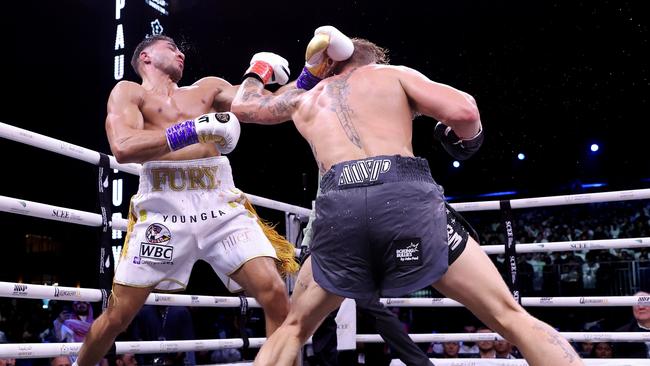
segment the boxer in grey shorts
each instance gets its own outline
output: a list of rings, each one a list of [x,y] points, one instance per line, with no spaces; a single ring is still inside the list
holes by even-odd
[[[311,245],[314,278],[321,287],[338,295],[361,300],[371,300],[379,296],[395,297],[424,288],[435,282],[446,272],[448,265],[448,248],[447,215],[442,188],[432,179],[426,159],[397,156],[381,156],[336,164],[324,175],[321,183],[322,195],[315,201],[316,218],[313,224],[313,241]]]
[[[317,216],[314,225],[313,254],[301,267],[292,296],[290,313],[278,330],[266,340],[255,360],[255,366],[291,366],[301,347],[326,316],[340,305],[344,297],[367,298],[382,295],[402,294],[430,284],[442,294],[463,304],[483,322],[517,347],[530,365],[583,365],[572,346],[553,328],[530,315],[515,301],[496,268],[474,239],[468,238],[464,250],[451,265],[447,265],[449,237],[444,231],[452,231],[451,247],[460,248],[453,224],[449,230],[443,195],[424,165],[413,157],[414,118],[421,115],[434,120],[433,136],[451,156],[458,160],[468,159],[479,150],[484,138],[480,114],[474,96],[450,86],[435,82],[416,70],[405,66],[387,65],[386,50],[365,39],[348,37],[332,26],[323,26],[316,29],[306,51],[305,66],[295,84],[298,88],[272,97],[263,89],[269,78],[246,74],[230,109],[241,121],[271,125],[291,121],[309,144],[320,172],[324,174],[323,195],[316,203]],[[257,69],[282,75],[282,67],[270,63]],[[480,185],[479,181],[469,178],[466,183]]]

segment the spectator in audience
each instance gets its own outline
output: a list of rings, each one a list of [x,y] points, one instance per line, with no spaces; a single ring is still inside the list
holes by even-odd
[[[496,358],[509,359],[514,359],[516,358],[513,353],[513,345],[509,342],[505,340],[499,340],[494,342],[494,349],[496,353]]]
[[[16,360],[13,358],[0,358],[0,366],[15,366]],[[4,338],[0,338],[0,344],[4,343],[8,343],[6,336]],[[3,333],[2,333],[3,335],[5,334]]]
[[[585,358],[590,357],[594,347],[594,343],[592,342],[582,342],[578,343],[577,351],[580,356],[580,357]]]
[[[591,357],[592,358],[612,358],[613,356],[613,350],[612,343],[608,342],[596,342],[592,350]]]
[[[443,342],[442,347],[442,353],[439,358],[459,358],[460,345],[459,342]]]
[[[74,301],[72,307],[72,313],[66,313],[62,310],[61,317],[63,317],[63,322],[60,328],[60,340],[64,342],[83,342],[84,339],[89,330],[91,325],[94,320],[92,307],[89,302],[83,301]],[[55,322],[60,320],[58,317]]]
[[[463,341],[465,342],[460,342],[459,354],[476,355],[479,353],[479,348],[475,342]],[[477,329],[475,325],[468,324],[463,327],[463,332],[468,333],[476,333]]]
[[[215,324],[216,331],[218,339],[241,338],[241,333],[239,327],[238,317],[231,314],[233,313],[220,313]],[[225,348],[223,349],[218,349],[213,351],[210,358],[212,362],[221,363],[229,363],[243,360],[243,356],[239,349],[233,348]],[[250,337],[251,335],[246,328],[246,332]]]
[[[71,366],[72,364],[69,357],[65,356],[60,356],[56,357],[50,358],[50,366]]]
[[[495,341],[488,340],[477,341],[477,345],[479,350],[479,358],[495,358],[496,356],[495,345]],[[477,329],[476,333],[493,333],[493,331],[486,327],[482,326]]]
[[[49,324],[49,327],[42,331],[39,335],[41,342],[46,343],[57,343],[62,341],[63,337],[61,333],[61,328],[63,325],[64,321],[70,319],[73,315],[71,306],[67,302],[55,301],[50,301],[49,310],[53,318]]]
[[[166,306],[144,305],[138,313],[132,323],[131,330],[132,337],[136,341],[192,340],[195,339],[194,331],[191,314],[188,308],[184,306]],[[141,364],[174,365],[181,364],[190,365],[194,365],[195,361],[194,352],[179,352],[175,353],[140,355],[137,362]]]
[[[127,354],[119,355],[115,355],[107,357],[107,358],[109,362],[109,366],[137,366],[138,364],[135,355],[132,353],[125,353]]]
[[[618,332],[650,332],[650,305],[643,305],[637,304],[632,307],[632,311],[634,319],[616,330]],[[650,345],[648,343],[640,342],[622,342],[616,344],[615,349],[616,357],[625,358],[650,358]],[[634,294],[634,296],[645,296],[646,298],[645,304],[648,304],[648,297],[650,294],[646,291],[640,291]]]

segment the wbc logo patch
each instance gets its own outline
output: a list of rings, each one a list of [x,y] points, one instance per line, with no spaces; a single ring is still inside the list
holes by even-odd
[[[171,240],[171,233],[167,227],[159,223],[155,223],[146,228],[145,237],[146,242],[141,242],[140,245],[139,256],[134,258],[134,264],[146,263],[173,264],[173,247],[167,243]]]

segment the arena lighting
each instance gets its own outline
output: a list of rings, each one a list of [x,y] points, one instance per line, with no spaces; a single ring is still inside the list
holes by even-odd
[[[495,192],[482,194],[480,194],[475,197],[494,197],[501,196],[514,195],[518,193],[517,191],[503,191],[499,192]]]
[[[593,143],[592,145],[591,143],[590,150],[593,152],[597,152],[599,149],[599,145],[595,143]]]
[[[523,153],[519,153],[517,156],[518,159],[520,160],[524,160],[525,158],[525,154]]]
[[[460,162],[458,161],[453,161],[452,166],[455,168],[459,168],[460,166]]]
[[[607,185],[606,183],[587,183],[585,184],[581,184],[582,189],[591,188],[603,187]]]

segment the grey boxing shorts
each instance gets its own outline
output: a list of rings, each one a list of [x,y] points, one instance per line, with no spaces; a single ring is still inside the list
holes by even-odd
[[[340,296],[362,300],[375,298],[379,296],[398,297],[434,284],[448,269],[448,243],[447,211],[441,187],[433,180],[426,159],[397,156],[379,156],[359,160],[343,162],[335,165],[323,176],[321,184],[322,193],[316,200],[311,249],[314,280],[324,289]]]

